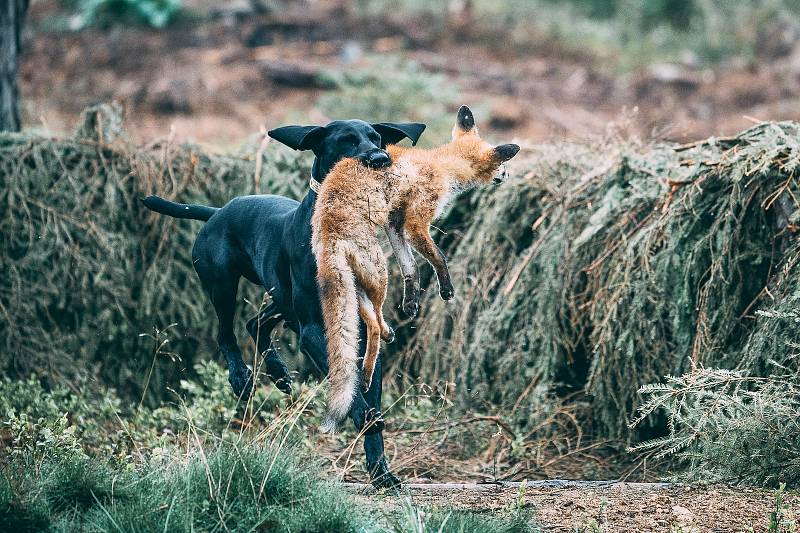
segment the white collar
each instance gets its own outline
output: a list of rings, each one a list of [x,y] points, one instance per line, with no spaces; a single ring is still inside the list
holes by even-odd
[[[317,194],[319,194],[320,189],[321,185],[321,182],[317,181],[311,174],[309,182],[309,188]]]

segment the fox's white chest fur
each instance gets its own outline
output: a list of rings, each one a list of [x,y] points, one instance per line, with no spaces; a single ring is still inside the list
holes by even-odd
[[[440,198],[436,210],[435,217],[439,217],[450,202],[458,192],[458,188],[453,184],[453,180],[448,178],[446,181],[447,190]]]
[[[403,178],[402,182],[406,184],[410,188],[418,188],[423,189],[429,184],[423,183],[424,179],[431,179],[420,175],[418,167],[409,157],[401,157],[393,167],[392,172]],[[445,191],[438,199],[435,217],[439,216],[458,192],[459,188],[451,176],[444,176]],[[396,191],[404,195],[406,191]]]

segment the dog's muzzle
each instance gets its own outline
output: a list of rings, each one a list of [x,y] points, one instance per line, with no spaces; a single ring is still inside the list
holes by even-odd
[[[361,156],[361,162],[371,168],[378,169],[390,166],[392,162],[388,154],[383,150],[373,150]]]

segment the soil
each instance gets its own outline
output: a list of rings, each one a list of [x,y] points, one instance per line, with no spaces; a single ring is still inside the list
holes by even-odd
[[[767,531],[770,523],[770,515],[775,509],[775,496],[773,491],[715,486],[706,487],[645,483],[578,482],[550,481],[521,484],[491,485],[409,485],[398,495],[379,493],[362,485],[350,485],[350,489],[365,498],[378,499],[390,512],[401,507],[408,498],[420,508],[465,509],[478,512],[498,511],[522,505],[534,509],[539,522],[546,531],[567,532],[722,532]],[[784,495],[784,517],[798,516],[800,512],[800,496]]]
[[[127,109],[127,127],[136,140],[147,141],[171,134],[179,141],[194,141],[221,149],[237,145],[264,126],[274,128],[301,113],[318,122],[326,119],[311,104],[325,90],[302,73],[323,69],[345,69],[362,67],[366,55],[377,53],[399,54],[417,61],[426,69],[442,73],[460,88],[462,101],[487,104],[491,111],[488,129],[535,142],[602,133],[609,123],[635,112],[639,134],[682,141],[734,133],[751,125],[753,120],[800,119],[800,47],[784,53],[782,57],[750,62],[734,61],[708,70],[682,65],[651,65],[634,72],[618,74],[612,61],[564,56],[557,49],[519,50],[485,42],[435,38],[419,22],[380,18],[364,24],[329,0],[262,14],[231,9],[216,16],[183,21],[163,32],[134,27],[74,32],[46,30],[57,4],[44,0],[33,8],[26,33],[20,76],[26,126],[42,126],[52,133],[70,132],[85,105],[114,99]]]

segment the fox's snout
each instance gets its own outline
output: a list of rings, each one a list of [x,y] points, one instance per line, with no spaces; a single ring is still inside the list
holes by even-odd
[[[504,182],[506,180],[507,176],[507,172],[504,166],[501,166],[497,171],[494,176],[492,180],[493,184],[500,184]]]

